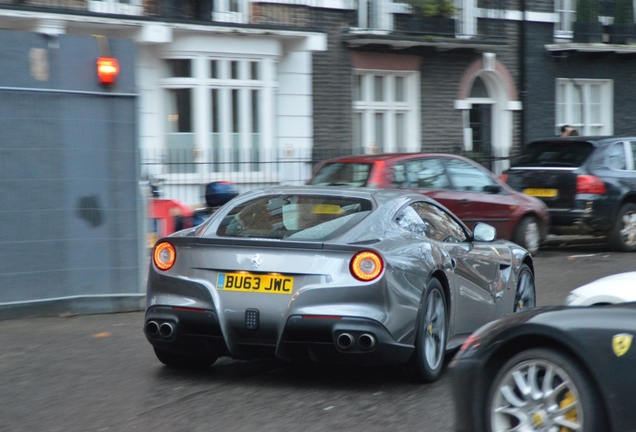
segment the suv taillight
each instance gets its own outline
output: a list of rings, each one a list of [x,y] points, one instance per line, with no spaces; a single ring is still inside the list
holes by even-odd
[[[603,181],[597,177],[592,175],[577,175],[577,194],[601,194],[601,195],[606,193],[606,189],[605,185]]]

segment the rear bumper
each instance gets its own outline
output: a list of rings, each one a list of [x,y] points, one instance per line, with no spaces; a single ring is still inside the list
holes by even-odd
[[[344,317],[338,319],[308,318],[297,315],[289,317],[278,340],[272,340],[265,337],[260,337],[258,328],[250,329],[246,319],[246,328],[227,331],[234,336],[229,341],[225,336],[215,311],[156,306],[148,309],[145,318],[144,332],[147,339],[155,348],[181,354],[227,356],[240,359],[275,358],[294,361],[300,360],[367,365],[388,365],[405,363],[410,357],[415,347],[396,342],[386,329],[378,322],[362,318]]]
[[[610,230],[613,225],[616,212],[617,212],[617,203],[608,202],[607,197],[595,195],[578,195],[575,200],[572,208],[564,209],[557,209],[553,208],[549,209],[551,220],[551,225],[550,232],[554,234],[585,234],[604,233]]]

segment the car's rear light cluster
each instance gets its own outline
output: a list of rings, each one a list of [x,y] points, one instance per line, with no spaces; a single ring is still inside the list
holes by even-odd
[[[508,175],[509,174],[504,173],[499,176],[499,180],[504,183],[507,183]]]
[[[379,254],[371,251],[364,251],[356,254],[351,261],[350,266],[350,270],[352,275],[359,280],[364,281],[371,281],[377,278],[382,272],[384,268],[384,263]]]
[[[161,242],[155,246],[153,253],[153,261],[156,267],[160,270],[166,271],[170,269],[174,264],[176,260],[176,251],[174,247],[171,243],[167,242]]]
[[[591,175],[578,175],[576,184],[577,194],[599,194],[601,195],[606,193],[606,188],[604,182],[599,178],[595,176]]]

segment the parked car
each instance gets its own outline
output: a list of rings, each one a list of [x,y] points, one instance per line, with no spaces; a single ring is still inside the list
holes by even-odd
[[[636,302],[636,272],[625,272],[604,277],[596,280],[572,290],[566,299],[566,304],[572,306],[606,305],[627,302]]]
[[[514,189],[541,199],[548,207],[551,217],[551,233],[556,234],[589,234],[606,236],[608,247],[618,251],[636,251],[636,137],[570,137],[566,138],[553,138],[534,141],[524,148],[522,154],[512,161],[510,169],[503,175],[504,180]]]
[[[413,381],[434,381],[441,372],[445,354],[458,348],[471,331],[498,317],[536,306],[533,257],[524,249],[508,241],[495,241],[496,229],[486,224],[476,223],[473,233],[442,205],[424,196],[404,191],[290,186],[246,192],[221,208],[202,225],[159,240],[153,250],[148,279],[145,334],[159,360],[169,366],[210,366],[220,355],[243,359],[274,357],[289,360],[309,360],[381,365],[402,365]]]
[[[456,432],[528,431],[583,432],[619,432],[636,431],[636,412],[633,408],[633,396],[636,385],[636,347],[631,343],[636,331],[636,302],[618,305],[583,307],[558,306],[537,308],[527,312],[506,317],[482,327],[470,337],[453,360],[450,367],[456,411]]]
[[[424,194],[436,200],[449,209],[465,223],[470,226],[477,222],[484,222],[496,227],[499,238],[513,241],[533,253],[537,253],[548,231],[549,223],[549,215],[546,206],[539,200],[515,191],[502,182],[483,166],[467,158],[450,154],[422,153],[408,153],[404,154],[381,154],[350,156],[326,160],[317,165],[308,184],[328,186],[348,186],[405,189]]]

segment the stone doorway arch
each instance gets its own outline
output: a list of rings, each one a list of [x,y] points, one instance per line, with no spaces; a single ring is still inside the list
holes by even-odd
[[[462,111],[464,137],[463,137],[464,151],[474,151],[475,126],[479,126],[481,135],[481,150],[489,148],[492,156],[493,160],[489,168],[497,175],[501,174],[509,165],[510,148],[513,142],[513,111],[517,111],[522,109],[513,79],[506,67],[497,60],[494,53],[484,53],[482,58],[472,63],[466,70],[461,81],[457,100],[455,102],[455,108]]]

